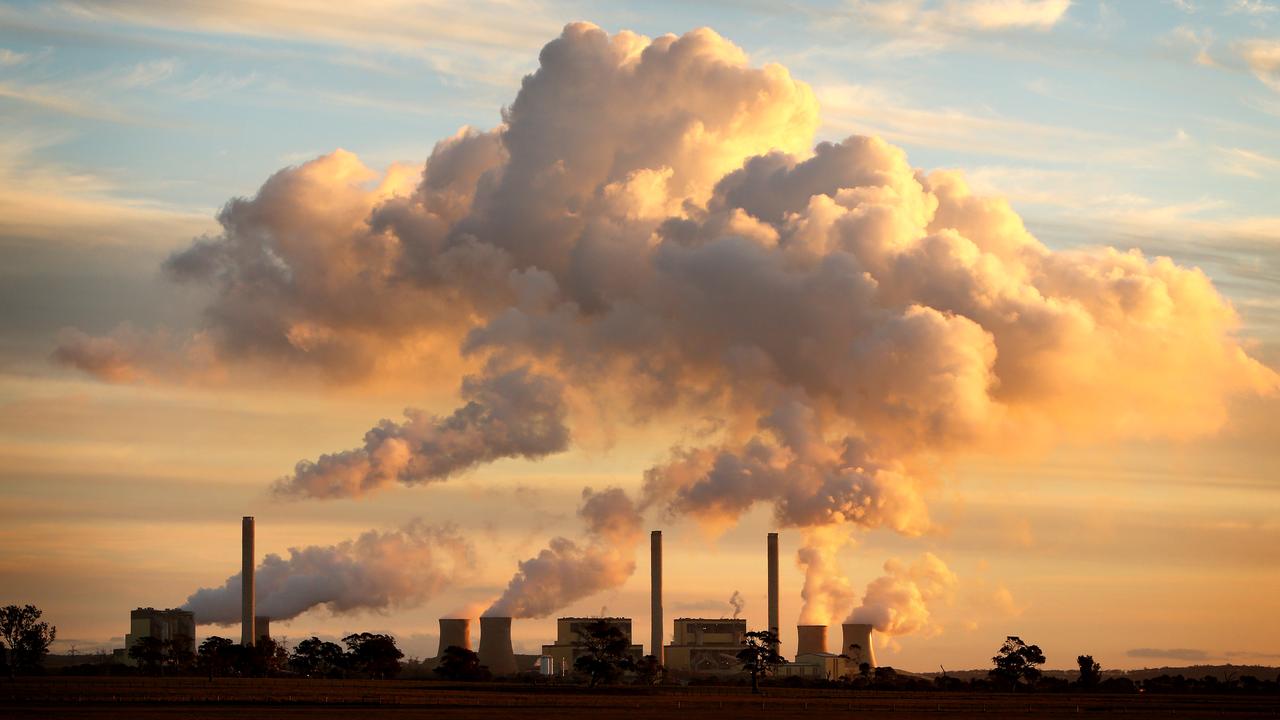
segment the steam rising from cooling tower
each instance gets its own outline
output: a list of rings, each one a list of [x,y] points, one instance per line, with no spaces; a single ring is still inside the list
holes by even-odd
[[[847,622],[866,624],[887,635],[904,635],[931,629],[929,604],[936,601],[949,600],[957,584],[957,578],[941,559],[931,553],[924,553],[919,560],[909,565],[898,559],[891,559],[883,565],[886,574],[868,583],[861,605],[853,609]]]
[[[414,606],[437,594],[474,564],[472,545],[452,527],[432,527],[415,520],[399,530],[382,532],[374,530],[335,545],[290,548],[286,558],[270,552],[253,571],[251,544],[245,546],[245,557],[250,566],[249,577],[256,578],[256,611],[277,620],[287,620],[317,606],[336,614]],[[197,589],[182,607],[193,611],[198,622],[225,625],[242,620],[243,600],[251,594],[243,591],[240,572],[228,578],[221,587]],[[245,523],[245,532],[251,540],[252,523]]]
[[[502,596],[485,612],[484,616],[503,616],[520,618],[545,617],[571,602],[622,584],[634,572],[636,547],[642,536],[640,515],[630,498],[617,487],[598,492],[586,488],[578,515],[585,525],[587,540],[582,544],[562,537],[553,538],[547,547],[534,557],[520,562],[517,571]]]
[[[292,499],[359,496],[395,485],[440,481],[497,458],[540,458],[578,443],[598,447],[618,422],[678,427],[709,417],[713,428],[647,471],[636,506],[724,528],[761,502],[771,506],[778,527],[886,528],[912,536],[930,529],[926,481],[941,459],[1054,441],[1197,436],[1222,426],[1231,397],[1274,391],[1280,380],[1246,353],[1235,312],[1200,270],[1111,248],[1052,250],[1033,237],[1005,199],[974,195],[960,173],[912,169],[901,149],[869,136],[812,144],[821,120],[814,93],[779,64],[752,68],[746,53],[709,29],[654,39],[574,22],[550,42],[494,130],[465,129],[437,143],[419,176],[395,167],[382,179],[343,150],[273,174],[252,198],[232,199],[219,214],[222,233],[197,239],[165,264],[174,279],[211,288],[200,337],[210,362],[229,372],[256,365],[322,373],[336,381],[420,379],[426,366],[461,385],[456,410],[408,412],[405,421],[377,423],[355,447],[301,462],[275,489]],[[630,576],[639,530],[598,533],[589,520],[585,540],[558,539],[523,563],[495,612],[533,618]],[[56,357],[107,378],[146,377],[132,370],[150,363],[157,376],[183,363],[151,362],[156,351],[130,339],[75,336]],[[261,609],[280,618],[322,602],[340,608],[359,604],[343,592],[276,591],[285,611],[270,606],[267,566],[259,572]],[[832,592],[822,569],[807,582],[815,597]]]

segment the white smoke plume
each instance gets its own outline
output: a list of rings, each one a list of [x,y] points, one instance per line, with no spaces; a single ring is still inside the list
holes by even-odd
[[[635,568],[634,553],[642,535],[641,518],[633,502],[621,489],[611,488],[598,492],[586,488],[578,514],[586,527],[586,540],[580,543],[558,536],[536,556],[520,562],[517,571],[502,596],[484,612],[485,616],[528,618],[545,617],[572,602],[620,585],[631,576]]]
[[[372,530],[332,546],[311,546],[289,549],[287,558],[273,553],[266,555],[254,572],[257,613],[279,620],[287,620],[319,606],[335,614],[413,607],[424,602],[474,566],[473,546],[452,527],[433,527],[416,520],[397,530],[383,532]],[[193,612],[197,623],[226,625],[241,621],[241,573],[234,574],[220,587],[202,588],[192,593],[182,607]]]
[[[728,601],[729,605],[733,608],[733,618],[737,619],[742,612],[745,606],[745,602],[739,590],[734,590]]]
[[[852,605],[855,594],[849,582],[840,571],[837,558],[839,551],[851,542],[848,528],[840,525],[810,527],[803,531],[804,543],[797,553],[797,565],[803,569],[805,578],[801,593],[803,603],[798,623],[805,625],[830,625],[833,619]]]
[[[219,360],[277,363],[351,381],[407,368],[420,375],[427,355],[454,361],[428,365],[456,369],[518,357],[528,368],[515,389],[488,390],[504,376],[489,373],[463,387],[464,405],[451,416],[420,415],[371,429],[362,448],[303,463],[276,487],[285,496],[342,498],[401,483],[430,482],[501,457],[539,457],[568,447],[572,435],[597,423],[589,408],[627,423],[713,417],[721,429],[702,446],[675,448],[667,461],[647,471],[639,506],[724,526],[758,503],[771,504],[779,526],[885,528],[913,536],[929,530],[928,478],[941,459],[1055,441],[1204,435],[1222,426],[1233,396],[1273,392],[1280,379],[1246,353],[1235,311],[1200,270],[1130,250],[1087,246],[1056,252],[1035,239],[1003,198],[974,196],[959,172],[914,170],[902,150],[874,137],[813,144],[820,116],[813,92],[779,65],[751,66],[744,52],[709,29],[651,39],[574,22],[546,47],[496,129],[462,131],[436,145],[415,186],[407,169],[396,166],[381,180],[344,150],[275,174],[253,198],[230,201],[219,217],[223,230],[169,259],[171,275],[213,289],[204,334]],[[559,537],[516,578],[530,591],[504,612],[532,615],[612,581],[627,565],[594,536],[581,545]],[[556,580],[583,566],[595,567],[583,585]],[[1020,3],[1053,10],[1065,2]]]
[[[884,565],[885,574],[869,583],[860,605],[853,610],[846,622],[871,624],[879,632],[888,636],[898,636],[921,632],[939,631],[931,622],[930,603],[949,602],[954,595],[958,578],[939,557],[926,552],[914,563],[908,565],[896,558],[888,560]]]
[[[537,458],[566,449],[569,440],[561,389],[557,380],[531,373],[526,366],[464,379],[462,393],[467,403],[446,417],[435,417],[413,409],[406,410],[407,421],[398,424],[386,419],[365,434],[363,448],[321,456],[317,462],[299,461],[293,475],[278,480],[272,489],[278,497],[328,498],[358,496],[391,483],[415,484],[441,480],[485,462],[507,457]]]

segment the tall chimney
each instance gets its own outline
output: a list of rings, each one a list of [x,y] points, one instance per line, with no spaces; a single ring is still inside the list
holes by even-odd
[[[660,665],[664,663],[662,584],[662,532],[654,529],[651,533],[651,653],[657,660]]]
[[[800,625],[797,627],[798,633],[797,656],[801,654],[827,653],[827,625]]]
[[[439,646],[437,657],[442,657],[448,647],[455,646],[467,650],[471,650],[470,637],[470,619],[464,618],[439,618],[440,633]]]
[[[255,645],[256,641],[255,624],[255,600],[254,577],[255,552],[254,547],[255,525],[254,516],[243,516],[242,523],[242,636],[241,644],[246,647]]]
[[[511,637],[512,617],[482,617],[480,619],[480,629],[479,662],[488,668],[494,676],[510,675],[516,673],[517,669]]]
[[[873,628],[872,624],[846,623],[843,626],[843,644],[842,653],[848,656],[854,665],[858,666],[865,662],[874,668],[876,664],[871,637]]]
[[[776,635],[780,632],[779,613],[779,572],[778,549],[778,533],[769,533],[767,541],[768,563],[768,626],[770,631]]]

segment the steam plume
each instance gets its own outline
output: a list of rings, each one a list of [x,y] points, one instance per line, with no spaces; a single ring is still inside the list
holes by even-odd
[[[743,610],[745,605],[745,602],[739,590],[734,590],[728,602],[733,609],[733,618],[737,619]]]
[[[386,419],[366,433],[363,448],[322,456],[317,462],[299,461],[292,476],[280,479],[272,488],[277,496],[323,498],[355,496],[395,482],[411,484],[442,480],[476,465],[506,457],[536,458],[566,449],[569,440],[560,388],[556,380],[533,374],[524,366],[513,370],[464,379],[462,395],[469,401],[447,417],[435,417],[413,409],[406,410],[407,421],[397,424]]]
[[[931,629],[929,604],[939,600],[948,601],[954,593],[958,579],[941,559],[931,553],[924,553],[918,561],[908,565],[897,559],[891,559],[884,564],[885,574],[869,583],[861,603],[849,616],[848,622],[872,624],[879,633],[891,636],[905,635]]]
[[[712,417],[720,430],[647,471],[638,506],[719,525],[731,524],[757,503],[770,504],[780,527],[854,526],[918,535],[930,527],[927,478],[941,459],[1037,443],[1203,435],[1223,425],[1230,398],[1280,388],[1276,373],[1249,357],[1237,336],[1237,314],[1201,271],[1137,252],[1096,246],[1057,252],[1037,241],[1004,199],[974,195],[958,172],[914,170],[902,150],[874,137],[813,144],[819,111],[812,91],[777,64],[753,68],[741,50],[709,29],[652,39],[575,22],[547,45],[496,129],[463,131],[438,143],[416,181],[405,168],[393,167],[382,180],[343,150],[272,175],[253,198],[232,200],[220,214],[221,235],[197,240],[166,264],[173,277],[213,288],[204,334],[218,359],[314,368],[349,382],[400,366],[420,371],[424,352],[494,369],[463,382],[461,407],[442,418],[418,412],[368,431],[363,447],[301,463],[275,489],[293,497],[350,497],[397,483],[426,483],[505,456],[535,458],[567,448],[571,434],[597,420],[584,407],[638,421]],[[629,575],[634,534],[594,528],[581,543],[561,538],[524,564],[495,611],[535,616]],[[845,590],[822,579],[832,551],[808,544],[812,594],[834,613]],[[127,378],[116,359],[146,356],[104,345],[79,364],[106,377]],[[1067,2],[1021,3],[1044,13],[1047,23]]]
[[[503,594],[483,615],[490,616],[507,616],[521,618],[544,617],[572,602],[622,584],[635,570],[634,552],[642,534],[641,518],[632,501],[621,489],[613,488],[598,492],[586,488],[578,514],[586,527],[586,541],[580,544],[562,537],[555,537],[537,556],[520,562],[518,570]]]
[[[415,521],[400,529],[384,532],[372,530],[336,545],[289,548],[288,557],[268,553],[255,571],[258,613],[280,620],[290,619],[318,606],[336,614],[414,606],[430,598],[454,578],[473,565],[473,547],[451,527],[431,527]],[[226,625],[240,622],[241,573],[234,574],[220,587],[197,589],[182,607],[194,612],[197,623]]]

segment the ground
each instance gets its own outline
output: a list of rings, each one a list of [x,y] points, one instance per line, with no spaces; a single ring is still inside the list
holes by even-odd
[[[56,677],[0,681],[0,718],[26,719],[175,718],[209,719],[290,718],[341,718],[356,714],[370,720],[412,718],[579,718],[594,720],[688,717],[734,720],[756,717],[783,720],[837,715],[904,718],[947,716],[1052,717],[1083,714],[1096,716],[1274,718],[1280,715],[1280,696],[1005,694],[770,689],[765,697],[752,696],[746,688],[612,688],[591,692],[579,688],[509,684],[462,685],[417,681],[237,680],[233,679],[77,678]]]

